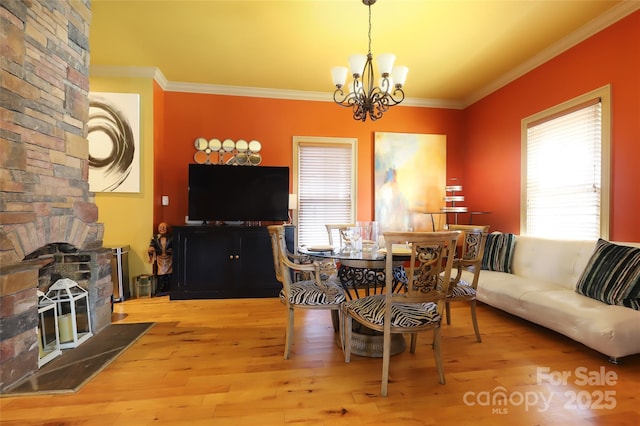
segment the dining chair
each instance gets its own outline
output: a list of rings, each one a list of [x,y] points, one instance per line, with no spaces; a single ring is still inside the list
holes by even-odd
[[[311,264],[315,261],[311,256],[307,254],[297,253],[291,252],[287,246],[285,246],[285,250],[287,253],[287,258],[291,261],[296,264]],[[314,271],[302,270],[296,268],[295,270],[291,269],[292,279],[294,281],[300,281],[309,280],[314,278]],[[321,276],[322,278],[322,271]],[[286,236],[286,230],[285,233]]]
[[[332,280],[320,280],[320,264],[316,262],[308,263],[296,263],[290,259],[286,246],[284,225],[271,225],[267,227],[271,239],[276,279],[282,283],[282,289],[279,294],[279,298],[286,308],[287,312],[287,320],[285,338],[285,347],[284,358],[289,360],[294,330],[294,309],[322,309],[336,311],[345,300],[344,292],[338,283]],[[307,280],[294,280],[295,272],[304,272],[312,274],[312,278]]]
[[[333,246],[335,247],[334,243],[334,239],[337,235],[338,239],[337,242],[339,243],[338,248],[342,248],[344,244],[344,234],[347,229],[356,226],[355,224],[351,223],[343,223],[341,224],[326,224],[325,227],[327,231],[329,245]]]
[[[450,302],[469,302],[471,310],[471,314],[473,326],[477,341],[482,342],[478,324],[476,310],[476,295],[480,271],[487,237],[489,229],[489,225],[464,225],[450,224],[447,229],[461,232],[459,250],[454,259],[452,268],[456,270],[456,274],[451,279],[445,305],[445,311],[446,321],[449,326],[451,322]],[[474,275],[470,282],[462,278],[462,272],[466,270],[470,272]]]
[[[441,231],[437,232],[384,232],[386,254],[385,265],[385,290],[383,294],[372,295],[343,302],[340,312],[340,325],[345,362],[350,363],[353,320],[369,328],[383,333],[383,350],[381,395],[386,397],[389,379],[391,335],[398,333],[407,333],[411,335],[410,352],[415,353],[418,331],[433,331],[433,339],[432,346],[440,384],[445,383],[441,354],[440,330],[445,301],[449,285],[458,231]],[[407,281],[402,291],[394,292],[393,265],[393,245],[401,245],[411,248],[410,260],[405,266]]]
[[[341,250],[344,246],[345,242],[344,238],[345,236],[345,232],[348,228],[356,226],[355,224],[345,223],[340,224],[324,224],[327,232],[329,245],[335,248],[334,241],[338,242],[337,250]],[[335,260],[331,260],[320,261],[321,265],[321,273],[323,277],[328,276],[335,275],[337,271],[338,265]],[[337,241],[333,239],[337,237]]]

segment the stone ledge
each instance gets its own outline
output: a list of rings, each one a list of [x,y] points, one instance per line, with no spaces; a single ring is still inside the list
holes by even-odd
[[[13,264],[0,266],[0,297],[19,292],[31,288],[36,288],[38,281],[38,273],[40,269],[53,261],[53,259],[36,259]]]

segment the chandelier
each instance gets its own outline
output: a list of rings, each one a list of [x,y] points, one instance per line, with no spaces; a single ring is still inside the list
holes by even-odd
[[[335,67],[331,69],[334,84],[336,88],[333,95],[334,100],[339,106],[353,109],[353,119],[365,122],[368,115],[372,121],[379,119],[389,108],[402,102],[405,96],[402,88],[405,82],[408,71],[407,66],[394,66],[395,55],[390,53],[380,54],[377,59],[380,76],[380,86],[374,86],[374,77],[371,48],[371,7],[377,0],[361,0],[369,9],[368,48],[368,55],[357,54],[349,56],[348,61],[353,80],[348,86],[349,92],[345,95],[342,89],[345,84],[348,71],[347,67]]]

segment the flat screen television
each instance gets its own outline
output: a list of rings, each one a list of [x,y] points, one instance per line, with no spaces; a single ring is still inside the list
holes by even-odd
[[[189,164],[188,187],[188,212],[189,220],[204,221],[288,221],[289,168],[273,166],[245,166],[223,165]]]

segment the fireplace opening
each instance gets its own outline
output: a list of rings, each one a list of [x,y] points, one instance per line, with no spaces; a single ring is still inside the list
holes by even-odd
[[[45,261],[50,260],[38,271],[38,289],[46,294],[51,285],[60,279],[67,278],[77,282],[83,289],[88,289],[91,277],[91,255],[88,253],[81,253],[77,248],[70,244],[66,243],[53,243],[42,247],[26,256],[23,260],[41,260]]]
[[[44,245],[23,257],[22,261],[8,265],[1,265],[0,274],[3,284],[3,290],[0,294],[0,304],[3,308],[0,313],[1,334],[0,345],[3,349],[0,358],[0,391],[26,378],[39,369],[38,324],[39,314],[38,291],[46,294],[54,283],[65,278],[73,281],[87,293],[89,321],[92,334],[96,335],[111,324],[112,302],[113,290],[111,272],[111,263],[112,251],[99,245],[78,248],[72,243],[58,242]]]

